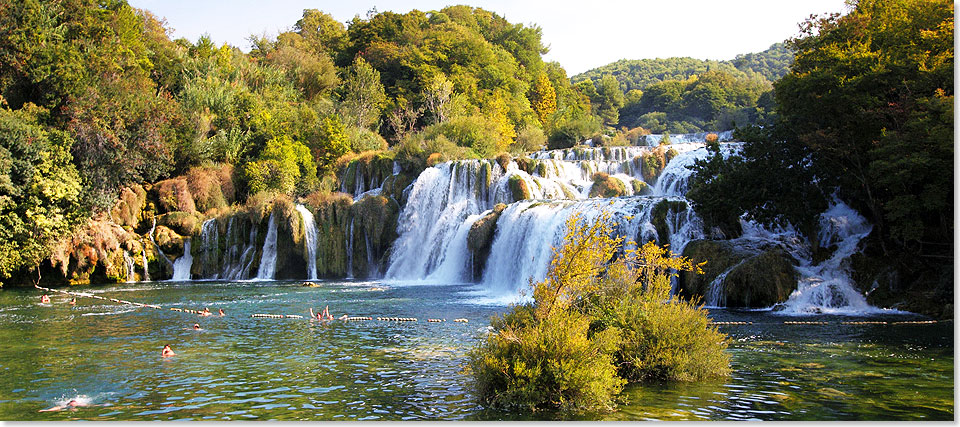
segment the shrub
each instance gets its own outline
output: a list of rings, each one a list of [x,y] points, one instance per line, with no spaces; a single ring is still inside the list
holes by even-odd
[[[445,160],[444,156],[440,153],[431,153],[426,160],[426,164],[428,167],[432,167],[447,160]]]
[[[153,185],[152,189],[162,214],[162,212],[171,212],[175,211],[190,212],[196,212],[195,204],[186,179],[182,177],[178,177],[160,181]]]
[[[388,147],[388,143],[377,133],[365,128],[360,128],[352,127],[347,130],[347,136],[352,151],[356,152],[360,152],[376,150],[386,150]]]
[[[465,116],[450,119],[444,122],[432,125],[423,130],[423,136],[426,141],[437,140],[441,136],[461,147],[469,147],[475,155],[488,158],[496,153],[500,134],[495,123],[481,116]]]
[[[232,165],[225,164],[190,168],[185,177],[190,191],[193,196],[197,210],[204,212],[213,209],[219,209],[230,205],[234,199],[233,174],[234,169]]]
[[[591,224],[583,224],[577,214],[567,221],[567,232],[563,246],[555,250],[546,279],[533,285],[533,302],[513,307],[510,312],[492,322],[493,331],[470,353],[468,371],[474,376],[479,403],[492,407],[522,408],[533,411],[551,409],[578,411],[610,409],[624,382],[663,380],[689,381],[728,375],[730,371],[726,337],[710,324],[705,311],[693,302],[670,297],[670,271],[690,271],[701,273],[700,267],[650,242],[636,250],[622,250],[623,237],[613,238],[610,214],[604,213]]]
[[[519,132],[514,144],[512,144],[510,150],[513,155],[520,155],[525,153],[537,151],[543,148],[547,142],[547,138],[542,129],[538,127],[530,125],[526,125]]]

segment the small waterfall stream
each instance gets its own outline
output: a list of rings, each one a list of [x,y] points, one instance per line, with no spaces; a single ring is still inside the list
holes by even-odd
[[[191,270],[193,263],[193,256],[191,252],[191,238],[185,238],[183,243],[184,247],[184,254],[173,263],[173,274],[172,281],[189,281],[191,278]]]
[[[277,251],[277,238],[278,226],[275,213],[272,212],[269,218],[267,234],[264,243],[259,267],[256,278],[262,280],[272,280],[275,274]]]
[[[125,250],[122,252],[126,268],[126,275],[125,279],[126,283],[132,283],[136,281],[135,272],[135,261],[128,252]]]
[[[305,251],[307,258],[307,274],[309,280],[317,280],[317,261],[316,257],[317,241],[317,232],[316,225],[313,214],[303,205],[297,204],[296,209],[300,214],[304,226],[305,234],[304,242],[305,246]],[[369,244],[368,246],[368,254],[369,252]]]

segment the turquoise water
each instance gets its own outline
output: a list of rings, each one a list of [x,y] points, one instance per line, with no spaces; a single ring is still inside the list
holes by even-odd
[[[38,289],[0,290],[0,402],[1,420],[440,420],[551,419],[568,416],[557,414],[513,414],[483,410],[473,399],[469,376],[462,374],[466,353],[486,331],[490,316],[505,311],[506,307],[479,304],[469,285],[411,286],[373,282],[321,282],[317,288],[286,282],[221,283],[217,282],[113,284],[81,289],[101,296],[164,306],[164,310],[133,307],[82,297],[77,306],[67,305],[68,296],[53,294],[51,304],[40,304]],[[721,326],[732,337],[733,375],[721,382],[691,384],[658,384],[627,388],[619,412],[578,415],[576,419],[639,420],[643,419],[884,420],[953,420],[953,323],[888,325],[840,325],[841,320],[906,321],[919,319],[905,314],[859,319],[831,316],[797,319],[764,312],[714,311],[710,314],[718,321],[746,321],[754,324]],[[317,310],[329,304],[333,316],[416,317],[419,322],[358,321],[321,323],[307,319],[310,306]],[[226,316],[204,317],[171,311],[168,307],[224,309]],[[89,406],[55,412],[37,412],[76,399]],[[303,315],[300,319],[251,318],[255,313]],[[829,321],[830,325],[784,325],[791,320]],[[162,345],[170,344],[178,356],[160,358]],[[427,318],[446,318],[446,323],[427,323]],[[454,318],[467,318],[469,323],[453,323]],[[202,331],[190,328],[198,322]]]

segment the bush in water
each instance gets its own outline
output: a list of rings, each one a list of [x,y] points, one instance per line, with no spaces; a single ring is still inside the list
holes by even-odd
[[[556,251],[545,280],[533,285],[533,302],[517,306],[509,313],[492,321],[493,331],[470,354],[469,371],[474,377],[479,402],[487,407],[566,411],[607,410],[614,408],[614,400],[625,382],[655,380],[696,380],[729,375],[729,357],[724,351],[728,342],[725,336],[709,324],[706,311],[691,302],[669,297],[671,271],[679,270],[699,272],[701,267],[652,243],[635,250],[622,248],[623,237],[613,238],[609,214],[604,214],[591,224],[582,223],[578,214],[570,217],[564,246]]]

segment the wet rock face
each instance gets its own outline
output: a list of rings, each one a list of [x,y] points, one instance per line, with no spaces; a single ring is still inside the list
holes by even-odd
[[[698,263],[707,259],[707,264],[703,266],[704,274],[698,275],[682,271],[678,280],[678,291],[682,297],[690,298],[695,297],[706,298],[710,285],[717,277],[727,271],[726,276],[721,284],[723,291],[722,305],[727,307],[750,308],[764,308],[785,301],[796,288],[799,275],[794,268],[796,261],[782,249],[777,247],[762,248],[759,252],[738,247],[735,243],[728,241],[699,240],[689,243],[682,254]]]
[[[496,224],[506,205],[501,203],[496,205],[490,213],[475,222],[472,226],[468,235],[467,241],[469,250],[474,258],[472,276],[475,280],[483,276],[483,269],[489,256],[492,243],[496,228]]]
[[[729,272],[723,283],[726,306],[731,307],[757,308],[768,307],[787,300],[792,291],[796,289],[799,275],[794,268],[794,259],[781,248],[775,248],[767,250],[749,258]]]

